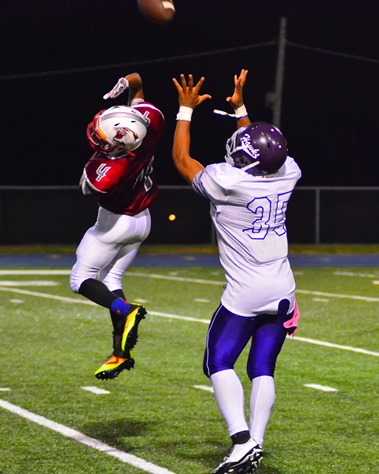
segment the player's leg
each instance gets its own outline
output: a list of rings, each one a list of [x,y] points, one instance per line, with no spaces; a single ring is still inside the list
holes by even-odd
[[[128,235],[113,261],[106,267],[100,271],[99,278],[113,293],[121,297],[125,300],[125,296],[122,287],[122,278],[126,271],[132,263],[137,254],[141,244],[149,234],[151,225],[150,212],[147,210],[135,216],[123,216],[121,224],[124,228],[120,235]],[[138,304],[130,303],[130,310],[125,316],[121,316],[113,311],[110,310],[113,327],[113,353],[103,365],[96,371],[95,375],[99,378],[111,378],[117,369],[113,366],[116,362],[123,364],[122,358],[134,358],[132,351],[136,344],[138,339],[138,327],[141,320],[145,318],[146,311],[144,307]],[[112,366],[109,371],[110,362]]]
[[[115,378],[122,369],[131,367],[135,364],[130,351],[130,344],[126,343],[128,335],[136,324],[143,316],[145,309],[138,305],[132,305],[113,291],[102,281],[98,279],[104,269],[113,267],[114,263],[128,240],[136,241],[138,232],[142,237],[150,230],[150,216],[148,212],[141,213],[141,218],[135,219],[129,216],[117,215],[100,208],[96,224],[86,232],[77,250],[77,259],[71,273],[70,283],[73,291],[79,293],[100,305],[108,308],[111,312],[119,317],[118,327],[122,327],[122,333],[120,339],[120,345],[122,349],[122,361],[112,359],[108,364],[108,371],[98,370],[95,375],[99,378]],[[121,275],[117,284],[115,289],[121,290]],[[142,223],[137,227],[135,221]]]
[[[76,261],[72,269],[70,277],[70,285],[73,292],[79,293],[98,304],[105,307],[110,308],[113,302],[117,298],[98,278],[100,271],[111,263],[121,248],[122,243],[117,241],[114,237],[116,224],[120,216],[115,215],[99,207],[97,220],[94,226],[87,230],[82,239],[76,251]]]
[[[274,374],[277,358],[281,350],[287,334],[287,330],[282,324],[291,318],[291,315],[287,315],[289,304],[289,300],[282,300],[279,305],[278,315],[265,315],[257,316],[256,323],[247,365],[249,378],[252,380],[252,388],[250,400],[250,434],[262,447],[267,426],[275,399],[275,391]]]
[[[251,439],[244,412],[244,394],[242,385],[234,369],[234,365],[242,351],[250,339],[254,325],[252,318],[241,317],[232,313],[221,305],[214,314],[208,330],[204,362],[204,371],[211,381],[218,406],[227,426],[228,431],[232,441],[232,447],[228,454],[215,470],[213,474],[220,474],[228,472],[246,472],[239,469],[253,469],[260,455],[261,450],[255,441]]]
[[[124,231],[120,235],[128,235],[114,259],[106,268],[102,269],[99,275],[99,279],[114,293],[120,295],[122,291],[122,278],[125,273],[136,257],[142,242],[146,239],[149,234],[151,225],[150,211],[146,210],[135,216],[123,216],[122,223],[124,227]],[[113,312],[111,314],[115,335],[122,335],[121,345],[120,349],[123,351],[133,349],[137,341],[138,337],[137,331],[139,322],[144,319],[145,309],[135,303],[134,306],[139,309],[132,314],[128,314],[127,324],[123,323],[123,318],[117,317],[118,315]]]
[[[98,279],[105,284],[108,289],[117,296],[126,301],[127,299],[123,290],[122,279],[127,269],[131,264],[135,258],[138,252],[141,243],[139,241],[138,243],[129,245],[123,245],[114,259],[110,264],[99,272]],[[117,312],[110,310],[110,314],[114,330],[116,330],[120,320],[119,314]]]
[[[150,231],[150,214],[145,211],[137,216],[116,215],[100,207],[96,224],[86,232],[77,249],[76,256],[76,262],[71,272],[70,284],[73,291],[81,294],[91,300],[120,314],[125,313],[125,301],[114,301],[119,299],[112,292],[99,278],[100,272],[106,268],[111,268],[125,245],[134,244],[139,237],[141,242]],[[136,228],[140,231],[140,236],[136,235]],[[137,222],[142,224],[137,226]]]
[[[122,364],[124,359],[132,358],[134,361],[134,356],[132,350],[136,344],[138,339],[138,327],[141,320],[145,318],[146,311],[144,307],[138,304],[130,303],[130,310],[126,317],[121,317],[117,313],[110,311],[113,327],[113,351],[110,357],[106,361],[94,374],[99,378],[111,378],[117,368],[117,364]],[[124,245],[120,250],[115,260],[105,269],[101,271],[99,276],[107,286],[115,294],[125,299],[124,291],[121,289],[122,283],[122,277],[129,266],[134,259],[140,246],[140,242],[129,245]]]

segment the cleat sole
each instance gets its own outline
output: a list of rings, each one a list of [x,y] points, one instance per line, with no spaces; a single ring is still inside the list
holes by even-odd
[[[128,359],[130,360],[126,360],[118,366],[112,369],[106,370],[106,369],[99,372],[95,373],[95,377],[100,380],[112,380],[118,377],[120,372],[124,370],[130,370],[134,367],[135,363],[134,359]]]

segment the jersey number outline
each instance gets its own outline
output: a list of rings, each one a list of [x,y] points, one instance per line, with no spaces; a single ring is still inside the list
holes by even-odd
[[[154,156],[153,156],[146,168],[143,169],[138,176],[133,187],[134,189],[138,183],[142,181],[146,192],[147,192],[151,189],[153,185],[153,181],[150,175],[152,174],[153,170]]]
[[[103,162],[96,170],[96,175],[97,173],[96,181],[99,182],[104,178],[107,173],[111,168],[112,167],[108,166],[104,163]]]
[[[252,223],[252,227],[243,229],[243,232],[247,234],[251,240],[264,240],[266,237],[270,229],[279,236],[283,235],[287,232],[285,224],[287,205],[291,195],[292,191],[284,193],[276,195],[274,200],[269,196],[255,198],[250,202],[246,206],[249,211],[254,214],[255,218]]]

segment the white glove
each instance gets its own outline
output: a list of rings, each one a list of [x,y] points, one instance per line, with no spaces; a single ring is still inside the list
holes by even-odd
[[[111,91],[107,93],[103,96],[103,99],[107,99],[111,98],[111,99],[115,98],[124,92],[125,90],[129,88],[129,82],[126,78],[122,77],[121,77]]]

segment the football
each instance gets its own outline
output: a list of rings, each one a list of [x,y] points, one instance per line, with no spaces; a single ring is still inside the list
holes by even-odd
[[[163,25],[172,21],[175,15],[175,8],[174,4],[172,0],[137,0],[138,9],[145,18],[149,21],[156,24]]]

